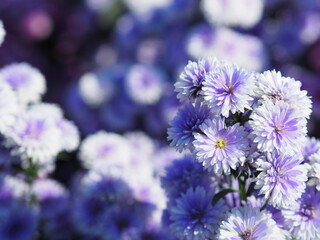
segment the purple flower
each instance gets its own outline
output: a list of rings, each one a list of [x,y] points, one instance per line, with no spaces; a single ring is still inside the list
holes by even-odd
[[[277,227],[276,222],[272,218],[270,213],[264,211],[260,212],[258,208],[244,207],[238,208],[233,208],[230,213],[226,220],[221,223],[217,240],[252,240],[256,239],[263,240],[277,239],[282,240],[286,240],[285,236],[280,228]]]
[[[267,154],[266,159],[262,158],[257,160],[257,170],[262,172],[257,176],[256,189],[260,189],[259,194],[264,194],[264,198],[269,201],[268,203],[273,206],[279,208],[284,208],[288,207],[299,198],[305,189],[307,178],[307,171],[304,165],[299,164],[304,160],[301,155],[288,156],[275,154]]]
[[[194,240],[200,240],[204,239],[213,238],[218,227],[220,222],[225,214],[226,208],[223,201],[221,200],[213,207],[211,203],[212,199],[212,192],[207,192],[203,187],[197,187],[194,191],[193,188],[189,188],[187,192],[181,196],[182,197],[176,200],[176,205],[169,208],[171,216],[170,218],[173,222],[170,226],[173,231],[179,239]]]
[[[222,65],[214,71],[210,72],[206,77],[202,87],[204,98],[208,104],[212,111],[225,117],[229,117],[229,113],[243,112],[247,109],[250,109],[254,99],[252,98],[254,87],[254,75],[248,71],[243,68],[238,67],[234,65]]]
[[[249,142],[247,137],[247,133],[241,125],[240,127],[238,123],[227,128],[222,118],[215,118],[212,120],[207,120],[200,126],[200,130],[204,133],[195,133],[195,140],[193,143],[195,148],[195,152],[197,160],[202,163],[205,168],[212,170],[217,174],[225,173],[230,175],[230,168],[234,169],[238,166],[244,163],[246,157],[246,153],[249,149]]]
[[[205,59],[201,59],[197,62],[189,61],[188,65],[184,69],[180,76],[179,80],[175,84],[175,91],[178,92],[177,98],[182,101],[186,99],[194,100],[196,98],[201,94],[201,90],[206,74],[213,70],[215,70],[220,64],[217,59],[211,58],[207,58]]]
[[[255,109],[251,115],[251,121],[248,122],[252,129],[252,134],[253,140],[257,145],[258,150],[265,152],[271,152],[275,150],[286,154],[291,155],[301,151],[303,145],[305,145],[307,128],[306,130],[306,119],[297,111],[289,105],[283,102],[279,102],[274,105],[274,104],[268,101],[261,106]]]
[[[207,119],[212,118],[212,114],[207,106],[203,104],[198,101],[197,100],[194,104],[190,103],[186,104],[183,108],[180,108],[175,118],[169,123],[172,126],[168,130],[168,140],[171,141],[170,145],[175,147],[180,152],[186,149],[192,150],[193,148],[192,142],[195,140],[193,134],[199,131],[199,126]]]
[[[298,240],[311,240],[320,239],[320,192],[313,188],[307,188],[305,192],[300,199],[296,202],[289,208],[282,211],[282,213],[285,219],[285,225],[294,238]]]
[[[309,158],[314,154],[315,154],[320,151],[320,140],[313,137],[307,137],[307,141],[305,145],[302,150],[302,153],[304,157],[304,161],[307,162],[309,162],[310,159]]]

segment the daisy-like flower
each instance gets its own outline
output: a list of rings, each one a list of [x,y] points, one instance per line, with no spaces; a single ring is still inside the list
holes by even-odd
[[[4,67],[0,71],[0,82],[5,82],[11,86],[16,93],[19,103],[23,104],[27,104],[32,102],[36,102],[40,101],[41,97],[46,91],[46,84],[45,79],[41,72],[27,63],[14,63]]]
[[[1,46],[4,40],[6,33],[4,29],[3,23],[4,22],[0,21],[0,46]]]
[[[282,215],[284,216],[285,220],[285,225],[294,238],[298,240],[311,240],[320,239],[320,192],[315,189],[311,187],[307,188],[305,192],[300,199],[296,202],[289,208],[282,211]]]
[[[285,236],[282,230],[277,226],[275,221],[272,218],[271,214],[265,211],[260,212],[258,208],[246,207],[240,207],[238,208],[233,208],[229,214],[226,220],[221,223],[217,239],[220,240],[253,240],[257,239],[262,240],[269,240],[273,239],[286,240]]]
[[[125,168],[130,162],[130,147],[127,140],[123,137],[115,133],[108,133],[104,131],[100,131],[84,139],[80,147],[79,157],[83,164],[87,169],[91,169],[108,173],[112,174],[121,175]]]
[[[187,64],[180,76],[178,81],[175,84],[175,91],[178,92],[177,98],[181,101],[188,99],[192,100],[192,101],[196,98],[201,95],[201,89],[206,75],[210,72],[218,68],[219,68],[220,64],[217,59],[213,58],[204,58],[206,59],[201,59],[197,62],[191,61]]]
[[[281,72],[277,72],[274,70],[272,71],[266,71],[259,75],[258,74],[256,93],[257,97],[261,99],[260,102],[264,103],[266,101],[271,100],[274,104],[279,101],[283,101],[289,104],[293,108],[297,110],[301,116],[308,118],[312,112],[311,107],[312,103],[310,97],[307,96],[307,91],[301,89],[301,82],[289,77],[282,76]]]
[[[306,119],[294,108],[282,101],[275,104],[269,101],[255,109],[251,115],[251,120],[248,122],[252,129],[252,136],[254,143],[257,143],[258,150],[265,152],[270,152],[275,151],[290,155],[300,152],[306,141],[306,135],[307,131],[306,124]]]
[[[62,109],[57,105],[48,103],[38,103],[40,104],[35,104],[30,106],[29,111],[31,115],[33,113],[37,114],[41,113],[42,115],[46,116],[52,120],[56,127],[56,131],[58,131],[60,135],[61,149],[60,151],[73,151],[78,147],[80,140],[80,136],[78,128],[76,127],[74,123],[64,118]]]
[[[16,122],[6,134],[6,145],[9,147],[13,147],[12,153],[21,157],[23,164],[28,164],[28,159],[32,159],[32,161],[40,166],[41,165],[45,166],[52,163],[54,159],[61,149],[61,141],[59,132],[56,127],[53,120],[49,116],[44,115],[40,112],[37,113],[33,111],[27,111],[18,118]]]
[[[238,166],[244,163],[249,146],[248,134],[241,125],[240,127],[238,123],[230,127],[226,127],[223,119],[219,118],[215,118],[212,120],[207,120],[200,126],[200,130],[204,133],[195,133],[195,140],[193,143],[197,160],[202,163],[203,166],[208,169],[214,171],[214,173],[219,174],[223,173],[230,174],[230,168],[234,169]]]
[[[238,67],[234,65],[228,65],[226,64],[221,66],[215,71],[213,71],[207,75],[203,84],[203,92],[204,98],[208,104],[211,109],[218,114],[221,114],[225,117],[229,117],[229,113],[243,112],[247,109],[250,109],[254,99],[253,100],[252,94],[255,86],[254,75],[243,68]]]
[[[219,25],[240,26],[244,28],[248,28],[252,27],[259,22],[262,16],[264,5],[264,0],[202,0],[201,4],[201,8],[204,13],[204,15],[208,21],[214,25]]]
[[[170,226],[172,230],[180,239],[193,240],[212,239],[215,235],[220,222],[223,218],[226,211],[226,207],[223,200],[218,201],[213,207],[211,203],[212,199],[212,192],[207,192],[203,187],[197,187],[194,191],[193,188],[189,188],[186,193],[176,200],[176,205],[169,207],[170,215],[170,219],[172,220],[172,224]]]
[[[168,130],[168,135],[167,140],[171,141],[170,145],[175,147],[180,152],[186,149],[188,149],[192,151],[193,147],[192,143],[194,140],[193,134],[200,130],[199,127],[206,119],[212,119],[212,114],[210,110],[206,105],[201,103],[200,101],[197,101],[193,104],[188,102],[184,107],[179,109],[177,114],[173,120],[168,123],[172,126]]]
[[[257,160],[257,170],[262,172],[257,176],[256,181],[256,189],[260,189],[259,194],[264,194],[264,199],[269,201],[268,203],[273,206],[279,208],[286,208],[290,206],[301,196],[305,189],[307,178],[307,170],[304,165],[300,165],[303,160],[301,155],[297,154],[293,156],[286,156],[282,154],[267,154],[267,158],[261,158]]]
[[[128,93],[132,100],[140,104],[150,105],[157,103],[162,95],[164,86],[164,78],[163,73],[158,70],[147,65],[139,64],[141,65],[135,65],[131,67],[125,79],[125,86]]]
[[[3,133],[8,130],[9,127],[12,126],[15,121],[17,115],[19,111],[19,108],[16,96],[14,92],[12,90],[6,83],[2,82],[0,82],[0,133]]]
[[[305,145],[302,150],[302,153],[304,157],[304,162],[309,162],[310,158],[311,156],[311,159],[313,155],[319,152],[320,152],[320,140],[313,137],[307,137],[307,141]],[[320,153],[319,155],[319,163],[320,161]]]
[[[307,184],[309,186],[315,186],[318,191],[320,191],[320,162],[313,162],[309,164],[307,164],[308,168],[308,176],[309,178]]]

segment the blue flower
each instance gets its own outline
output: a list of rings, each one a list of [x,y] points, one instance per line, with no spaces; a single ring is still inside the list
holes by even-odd
[[[175,147],[180,152],[186,149],[188,149],[192,151],[193,147],[192,143],[194,140],[193,134],[199,131],[199,126],[207,119],[212,118],[212,114],[207,106],[198,101],[194,104],[190,103],[186,104],[183,108],[180,108],[177,114],[173,120],[169,124],[172,126],[168,130],[168,140],[171,141],[170,145]]]
[[[223,200],[220,201],[213,207],[211,203],[213,195],[212,192],[207,191],[201,187],[197,187],[194,191],[193,188],[189,188],[186,193],[176,200],[176,205],[170,206],[169,209],[171,216],[172,223],[170,226],[172,230],[180,239],[193,240],[199,240],[215,238],[214,237],[217,229],[220,221],[221,221],[226,210]]]
[[[186,155],[181,159],[175,160],[172,164],[165,169],[165,175],[161,177],[161,185],[165,190],[170,201],[174,201],[181,196],[181,194],[186,192],[190,187],[194,187],[200,186],[204,188],[204,189],[208,189],[213,183],[211,177],[207,171],[205,171],[200,163],[196,162],[194,158],[190,155]]]

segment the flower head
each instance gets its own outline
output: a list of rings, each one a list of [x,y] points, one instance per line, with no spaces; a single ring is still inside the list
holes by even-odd
[[[203,92],[204,98],[214,113],[221,114],[225,117],[229,117],[229,113],[243,112],[247,109],[250,109],[254,99],[253,99],[252,95],[254,87],[254,75],[246,70],[242,68],[237,67],[233,65],[224,64],[215,71],[213,71],[207,75],[203,84]]]
[[[257,163],[257,171],[261,171],[257,177],[256,188],[260,190],[259,194],[264,194],[265,200],[269,199],[269,204],[275,207],[280,208],[284,208],[288,207],[299,198],[305,189],[307,178],[307,171],[305,166],[301,165],[302,160],[303,160],[301,155],[288,156],[275,154],[268,154],[266,159],[259,159]]]
[[[282,213],[285,219],[285,225],[294,238],[298,240],[309,240],[320,239],[320,192],[313,188],[309,187],[298,201],[294,203],[291,207],[282,211]]]
[[[44,76],[35,68],[26,63],[14,63],[4,67],[0,71],[0,82],[5,82],[11,86],[11,87],[16,93],[19,103],[23,104],[27,104],[33,102],[38,102],[41,98],[41,96],[45,93],[46,89],[46,85]]]
[[[112,133],[108,133],[104,131],[100,131],[96,133],[87,137],[81,144],[80,149],[79,157],[83,164],[86,168],[104,172],[119,175],[127,164],[128,165],[130,161],[130,147],[126,139],[118,134]]]
[[[311,113],[311,103],[310,97],[307,96],[307,91],[301,89],[301,82],[289,77],[282,76],[280,72],[272,71],[266,71],[259,75],[258,74],[256,93],[257,97],[261,99],[261,102],[267,101],[271,101],[275,104],[279,101],[283,101],[289,104],[290,106],[298,111],[301,116],[305,117],[309,117]]]
[[[220,64],[217,59],[211,58],[204,58],[206,59],[201,59],[197,62],[189,61],[188,65],[184,69],[180,76],[179,80],[175,84],[175,91],[178,92],[177,98],[181,101],[188,99],[193,100],[201,95],[201,89],[206,75],[211,71],[215,70]]]
[[[226,220],[221,223],[217,240],[253,240],[257,239],[262,240],[278,239],[285,240],[285,236],[282,232],[277,226],[275,221],[272,218],[271,214],[264,211],[260,212],[258,208],[244,207],[237,208],[233,208],[229,214]]]
[[[228,174],[230,173],[230,168],[235,169],[245,161],[247,151],[249,150],[249,142],[247,137],[247,133],[241,125],[240,127],[238,123],[230,127],[226,127],[223,119],[219,118],[215,118],[212,120],[207,120],[200,126],[200,130],[204,133],[195,133],[195,141],[193,142],[195,149],[196,159],[201,162],[204,167],[217,173],[221,174],[222,172]]]
[[[168,140],[171,141],[170,145],[175,147],[180,152],[186,149],[192,150],[193,148],[192,142],[195,140],[193,134],[199,131],[199,126],[207,119],[211,119],[212,115],[209,108],[204,104],[200,103],[198,100],[195,104],[190,103],[186,104],[183,108],[180,108],[175,118],[169,123],[172,126],[168,130]]]
[[[0,46],[1,46],[4,40],[6,33],[4,28],[3,23],[4,22],[0,21]]]
[[[275,150],[286,154],[292,155],[298,152],[301,152],[302,146],[305,146],[307,128],[306,130],[306,119],[297,111],[289,105],[283,102],[279,102],[274,105],[274,104],[268,101],[261,106],[255,109],[251,115],[251,120],[249,123],[252,129],[253,140],[257,145],[258,150],[265,152],[271,152]]]
[[[221,200],[213,207],[211,203],[213,195],[209,193],[202,187],[197,187],[194,191],[193,188],[189,188],[186,193],[176,200],[176,205],[169,208],[171,216],[172,223],[170,226],[173,231],[179,238],[189,240],[200,240],[210,238],[216,235],[215,234],[220,222],[225,214],[226,208],[223,201]]]

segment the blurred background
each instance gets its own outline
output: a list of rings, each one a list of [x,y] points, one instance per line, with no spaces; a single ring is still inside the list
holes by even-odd
[[[210,56],[237,64],[256,72],[274,69],[281,71],[284,76],[292,77],[302,82],[302,89],[306,89],[313,102],[313,111],[308,127],[310,136],[320,137],[319,125],[320,121],[320,0],[314,0],[178,0],[0,0],[0,17],[7,33],[3,44],[0,48],[0,68],[14,62],[27,62],[41,71],[47,79],[47,91],[43,101],[59,104],[64,111],[66,117],[77,125],[82,139],[100,130],[122,134],[134,131],[142,132],[156,143],[158,160],[157,171],[161,172],[177,155],[174,150],[164,149],[168,144],[166,139],[168,123],[174,116],[180,105],[173,86],[183,68],[189,61]],[[50,176],[66,186],[70,186],[77,171],[83,168],[75,152],[66,157],[71,161],[57,161],[55,170]],[[144,140],[133,135],[128,137],[133,143],[136,139]],[[62,239],[72,239],[71,235],[65,235]]]

